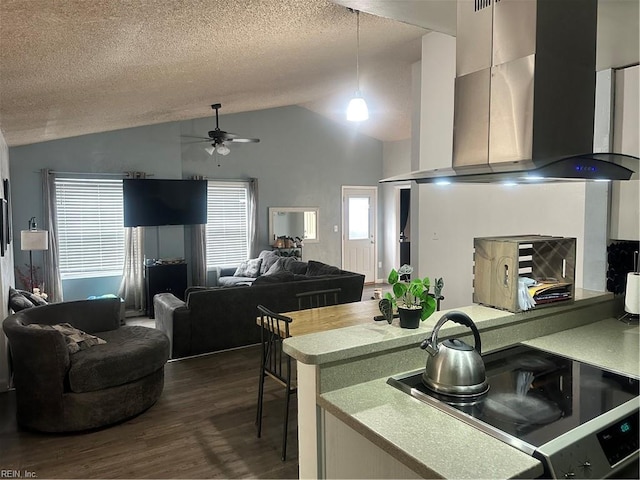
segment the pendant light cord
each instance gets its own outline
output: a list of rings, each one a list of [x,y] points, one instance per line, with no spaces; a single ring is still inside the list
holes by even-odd
[[[357,41],[356,62],[356,69],[357,87],[357,91],[360,92],[359,83],[359,46],[360,42],[359,23],[359,11],[356,11],[357,25]]]

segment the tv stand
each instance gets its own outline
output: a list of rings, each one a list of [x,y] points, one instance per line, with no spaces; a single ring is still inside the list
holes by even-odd
[[[187,285],[187,263],[167,263],[163,264],[145,265],[146,314],[150,318],[154,318],[153,297],[158,293],[170,292],[180,299],[185,300],[184,296]]]

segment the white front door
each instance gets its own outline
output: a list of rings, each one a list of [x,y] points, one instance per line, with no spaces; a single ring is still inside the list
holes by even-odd
[[[374,282],[376,278],[376,253],[377,237],[376,233],[377,187],[343,187],[343,229],[342,268],[345,270],[365,274],[365,282]]]

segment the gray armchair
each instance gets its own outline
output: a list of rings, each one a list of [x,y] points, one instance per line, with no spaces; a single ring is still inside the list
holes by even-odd
[[[115,423],[140,413],[154,404],[162,392],[164,380],[164,366],[169,356],[169,341],[165,334],[157,330],[139,326],[120,326],[120,298],[101,299],[66,302],[30,308],[9,316],[3,321],[3,329],[9,340],[16,392],[18,423],[24,427],[45,432],[61,432],[87,430]],[[67,323],[78,329],[107,341],[71,354],[63,335],[55,330],[28,327],[29,324],[51,325]]]

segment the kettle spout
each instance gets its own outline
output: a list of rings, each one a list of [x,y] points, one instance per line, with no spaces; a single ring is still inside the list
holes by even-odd
[[[435,345],[432,338],[427,338],[420,344],[420,348],[426,350],[431,356],[435,356],[438,352],[438,347],[436,343]]]

